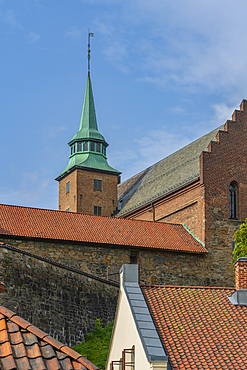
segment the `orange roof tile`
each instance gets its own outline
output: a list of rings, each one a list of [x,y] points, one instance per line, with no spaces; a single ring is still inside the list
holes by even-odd
[[[66,370],[97,370],[97,367],[79,354],[51,337],[21,318],[11,311],[0,305],[0,369],[5,370],[10,370],[14,369],[23,370],[57,370],[61,369]]]
[[[172,370],[191,369],[229,369],[240,370],[247,368],[247,306],[234,306],[227,297],[236,290],[229,288],[182,287],[162,286],[141,286],[141,288],[154,321],[157,330],[165,350],[169,358]]]
[[[207,253],[207,251],[200,242],[195,239],[182,225],[144,221],[139,221],[110,217],[94,216],[82,214],[43,209],[4,205],[0,205],[0,235],[2,235],[48,239],[92,243],[139,247],[144,248],[155,248],[173,251],[178,251],[198,253]]]

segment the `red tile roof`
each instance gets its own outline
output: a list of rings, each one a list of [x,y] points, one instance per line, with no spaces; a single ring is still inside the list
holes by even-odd
[[[162,343],[171,363],[172,370],[193,369],[227,369],[242,370],[247,368],[247,306],[234,306],[227,297],[236,290],[229,288],[183,287],[165,286],[141,286],[142,290],[151,313]]]
[[[181,225],[144,221],[140,221],[108,217],[94,216],[82,214],[43,209],[6,205],[0,205],[0,235],[10,235],[58,240],[63,240],[103,244],[131,246],[147,248],[155,248],[174,251],[178,251],[198,253],[207,253],[206,249]]]
[[[54,339],[26,321],[21,318],[13,312],[0,305],[0,370],[11,370],[15,369],[22,370],[60,370],[95,370],[99,368],[90,362],[78,353]]]

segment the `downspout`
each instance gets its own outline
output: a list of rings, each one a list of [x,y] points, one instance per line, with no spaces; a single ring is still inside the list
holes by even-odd
[[[155,207],[153,203],[151,203],[153,215],[153,222],[155,222]]]

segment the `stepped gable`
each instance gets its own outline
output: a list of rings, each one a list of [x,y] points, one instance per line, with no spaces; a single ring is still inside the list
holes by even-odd
[[[131,211],[173,191],[200,178],[199,158],[202,152],[207,150],[211,141],[216,140],[216,136],[219,130],[224,130],[224,124],[218,128],[207,134],[181,149],[167,157],[150,167],[144,176],[140,176],[140,180],[136,182],[134,191],[133,192],[132,177],[118,186],[120,196],[119,200],[122,205],[121,211],[117,215],[117,217],[122,216]],[[121,196],[123,187],[126,191]],[[134,176],[138,178],[138,175]]]
[[[207,253],[207,251],[202,243],[191,234],[183,225],[177,224],[159,223],[147,221],[139,221],[109,217],[95,216],[77,213],[25,207],[6,205],[0,205],[0,235],[4,236],[24,237],[54,240],[90,243],[107,246],[112,245],[126,246],[174,251],[181,251],[191,253]]]
[[[200,182],[205,184],[209,180],[210,182],[210,176],[205,176],[205,173],[210,166],[211,171],[217,171],[218,175],[220,174],[221,168],[217,168],[212,166],[212,162],[214,161],[214,157],[220,158],[220,162],[226,165],[231,158],[234,157],[236,165],[235,169],[237,168],[237,164],[246,162],[246,154],[243,154],[241,149],[245,148],[245,137],[247,130],[247,100],[243,100],[240,106],[240,110],[235,110],[232,116],[232,120],[227,120],[223,128],[219,130],[216,136],[216,141],[212,140],[209,144],[207,150],[203,151],[200,160],[203,164],[200,169]],[[234,149],[231,143],[238,143],[239,150]],[[244,142],[241,144],[241,137]]]
[[[16,369],[21,370],[57,370],[61,369],[66,370],[97,370],[97,367],[81,355],[53,338],[17,315],[11,311],[0,305],[0,368],[3,370],[12,370]]]
[[[166,353],[168,355],[172,369],[240,369],[246,369],[247,359],[247,306],[237,306],[231,303],[228,297],[236,290],[231,288],[194,287],[176,286],[140,286],[153,319],[156,328]]]

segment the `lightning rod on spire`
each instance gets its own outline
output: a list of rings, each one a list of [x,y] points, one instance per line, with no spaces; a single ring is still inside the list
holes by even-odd
[[[90,45],[90,37],[94,37],[94,33],[91,33],[90,31],[90,27],[88,30],[88,75],[90,78],[90,61],[91,57],[90,52],[91,54]]]

